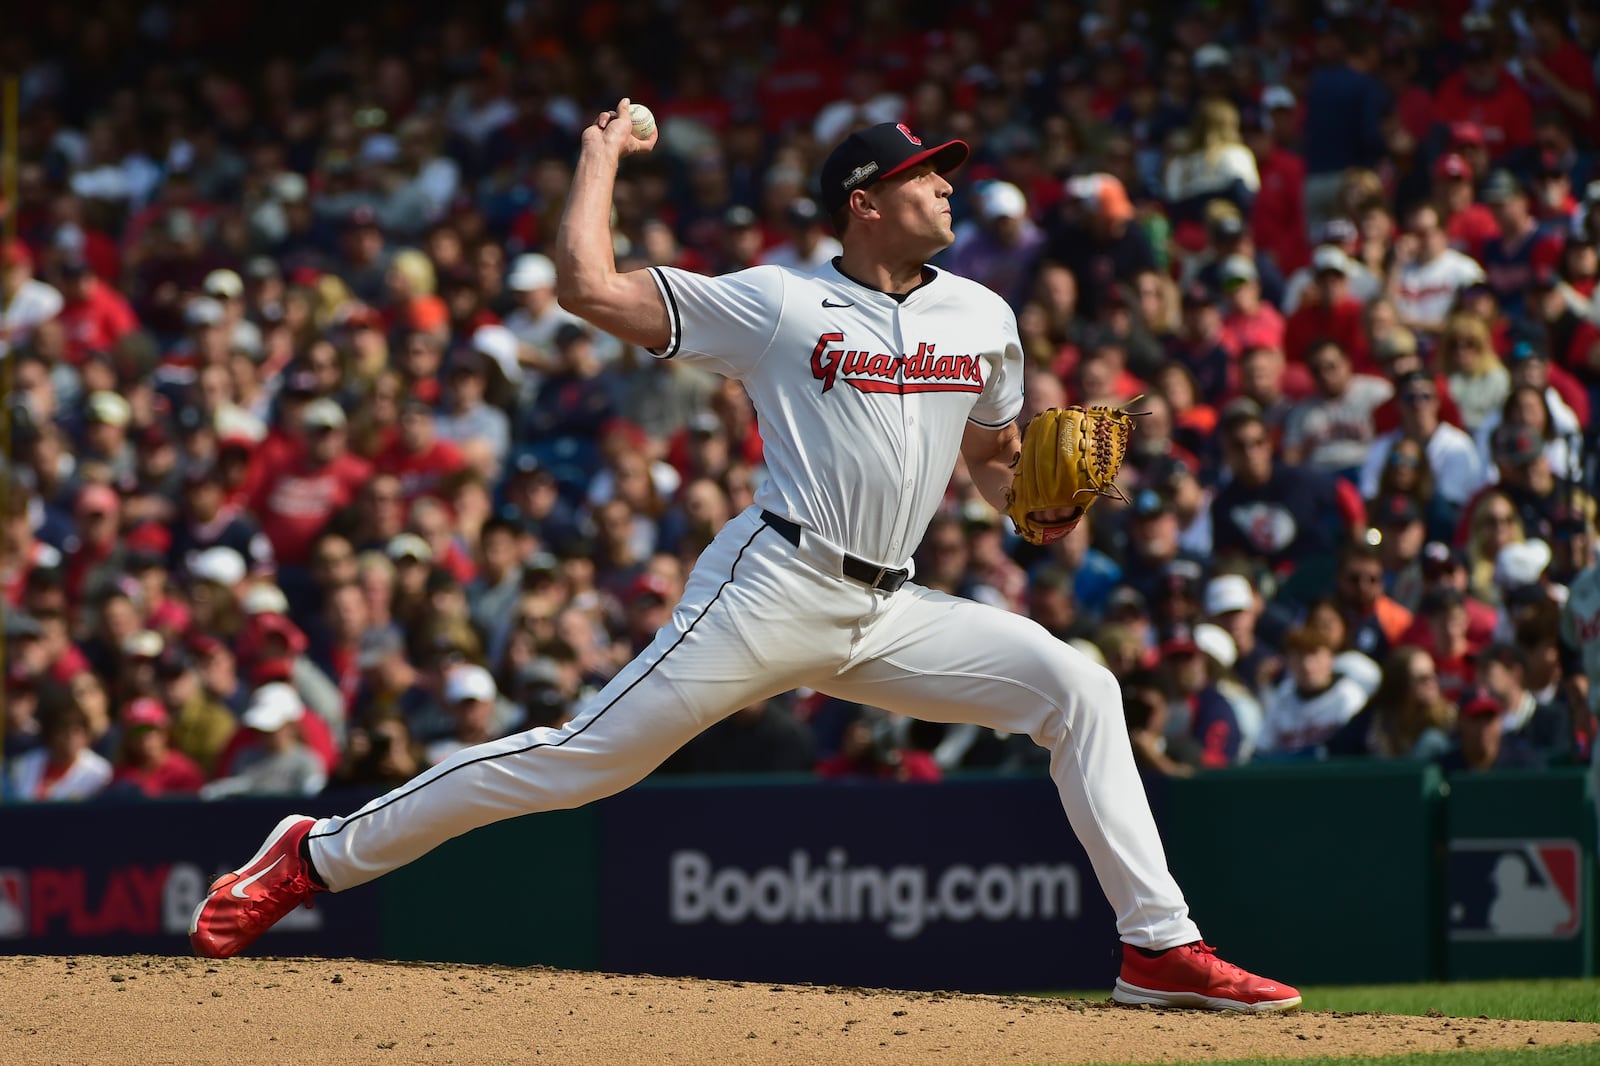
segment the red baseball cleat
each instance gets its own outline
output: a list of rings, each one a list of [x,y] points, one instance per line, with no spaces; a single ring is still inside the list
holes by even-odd
[[[312,895],[325,889],[316,884],[300,854],[300,845],[316,820],[306,816],[292,815],[279,822],[255,856],[244,866],[218,878],[194,912],[190,928],[191,946],[197,955],[213,958],[230,958],[246,948],[277,921],[303,903],[309,907]]]
[[[1114,1002],[1128,1005],[1147,1004],[1160,1006],[1263,1013],[1288,1010],[1299,1006],[1302,1000],[1296,989],[1252,974],[1217,957],[1215,949],[1200,941],[1166,950],[1152,959],[1130,944],[1124,944],[1121,972],[1111,997]]]

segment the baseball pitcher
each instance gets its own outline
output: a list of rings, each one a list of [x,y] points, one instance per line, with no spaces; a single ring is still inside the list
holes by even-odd
[[[571,721],[466,749],[347,817],[284,819],[250,862],[219,879],[193,916],[191,941],[202,956],[231,957],[313,893],[349,889],[412,861],[452,837],[502,819],[586,803],[632,786],[694,735],[739,708],[801,685],[918,718],[1026,734],[1046,748],[1061,802],[1115,911],[1125,954],[1113,997],[1120,1002],[1248,1011],[1288,1010],[1302,1001],[1297,991],[1230,966],[1203,942],[1168,866],[1131,754],[1117,678],[1027,618],[917,586],[907,563],[942,498],[959,453],[984,496],[1036,543],[1058,539],[1111,484],[1128,438],[1129,416],[1104,410],[1047,411],[1021,433],[1022,357],[1014,316],[1000,296],[925,262],[953,241],[947,174],[967,160],[966,143],[925,144],[904,124],[881,124],[849,135],[824,162],[820,185],[844,252],[815,275],[766,265],[715,278],[664,267],[617,273],[608,218],[619,159],[656,143],[629,126],[630,100],[588,127],[555,248],[560,303],[600,328],[667,359],[685,359],[743,382],[759,414],[771,476],[754,505],[728,523],[698,561],[669,625]]]

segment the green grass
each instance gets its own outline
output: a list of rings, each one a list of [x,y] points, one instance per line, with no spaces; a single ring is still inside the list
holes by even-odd
[[[1307,1010],[1372,1011],[1418,1015],[1435,1009],[1453,1017],[1480,1017],[1538,1020],[1600,1022],[1600,980],[1550,979],[1538,980],[1442,983],[1413,985],[1320,987],[1302,990]],[[1594,1053],[1590,1061],[1600,1061],[1600,1053]]]
[[[1546,979],[1538,980],[1434,983],[1405,985],[1317,987],[1302,988],[1305,1010],[1359,1012],[1423,1015],[1435,1011],[1451,1017],[1600,1022],[1600,980]],[[1583,1045],[1425,1053],[1400,1053],[1375,1057],[1321,1057],[1292,1060],[1292,1066],[1353,1066],[1372,1062],[1386,1066],[1595,1066],[1600,1063],[1600,1043]],[[1291,1066],[1283,1059],[1235,1059],[1218,1061],[1207,1066]],[[1051,993],[1065,998],[1102,1000],[1108,997],[1102,989],[1089,992]]]
[[[1426,1015],[1431,1009],[1452,1017],[1478,1017],[1538,1020],[1600,1022],[1600,979],[1547,979],[1539,980],[1429,983],[1425,984],[1321,987],[1302,987],[1305,1010]],[[1104,1000],[1108,995],[1103,989],[1089,992],[1051,993],[1068,998]],[[1600,1063],[1600,1050],[1590,1049],[1589,1063]]]

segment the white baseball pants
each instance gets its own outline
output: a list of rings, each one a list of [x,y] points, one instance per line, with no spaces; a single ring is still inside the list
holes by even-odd
[[[894,593],[878,592],[842,576],[840,551],[807,530],[797,550],[750,509],[728,523],[697,563],[670,624],[575,717],[561,728],[537,728],[460,752],[349,816],[318,821],[308,839],[318,874],[336,891],[365,883],[474,828],[521,815],[582,805],[632,786],[704,728],[749,703],[801,686],[924,720],[978,725],[1027,735],[1051,751],[1050,769],[1072,828],[1085,847],[1126,942],[1157,950],[1200,939],[1172,875],[1132,757],[1117,679],[1025,617],[909,584]]]

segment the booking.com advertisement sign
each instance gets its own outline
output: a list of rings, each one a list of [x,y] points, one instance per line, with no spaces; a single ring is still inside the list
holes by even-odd
[[[991,991],[1102,986],[1116,977],[1118,947],[1112,914],[1049,780],[952,781],[936,787],[895,784],[765,786],[739,790],[671,785],[638,789],[606,801],[600,809],[601,965],[608,970],[760,981]]]

